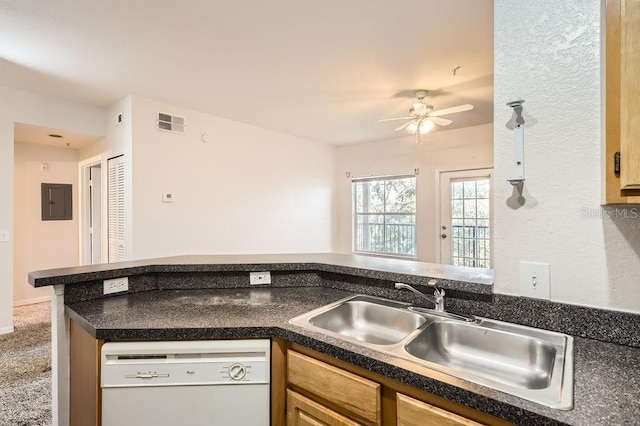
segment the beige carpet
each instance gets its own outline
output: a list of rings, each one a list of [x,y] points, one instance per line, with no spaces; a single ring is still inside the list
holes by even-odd
[[[14,321],[15,333],[0,335],[0,425],[9,426],[51,425],[51,342],[50,319],[50,302],[16,307],[14,311]]]

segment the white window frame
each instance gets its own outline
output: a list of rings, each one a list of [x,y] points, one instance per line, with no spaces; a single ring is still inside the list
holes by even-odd
[[[352,251],[354,254],[414,260],[417,259],[418,247],[417,206],[417,190],[418,180],[416,174],[400,174],[396,175],[373,176],[364,178],[354,178],[351,180],[352,218]],[[396,212],[377,212],[365,213],[366,214],[382,216],[401,216],[405,215],[414,217],[414,238],[415,254],[405,254],[389,252],[361,250],[358,250],[358,216],[364,214],[356,211],[356,193],[354,184],[361,182],[383,181],[404,179],[409,178],[414,179],[416,190],[416,211],[412,213]]]

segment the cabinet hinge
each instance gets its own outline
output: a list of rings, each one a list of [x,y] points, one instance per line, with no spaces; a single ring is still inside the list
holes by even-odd
[[[621,169],[620,162],[620,152],[615,152],[614,157],[614,174],[617,176],[621,175],[620,174],[620,167]]]

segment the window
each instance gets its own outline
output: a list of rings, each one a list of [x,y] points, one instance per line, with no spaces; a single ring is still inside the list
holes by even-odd
[[[354,219],[353,224],[355,252],[371,253],[416,258],[416,176],[400,176],[395,177],[356,179],[352,180],[352,190],[354,197]]]

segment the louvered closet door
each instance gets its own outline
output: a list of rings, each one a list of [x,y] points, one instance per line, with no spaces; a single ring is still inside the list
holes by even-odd
[[[124,155],[108,159],[108,254],[108,261],[113,262],[124,261],[126,257],[125,228],[125,170]]]

